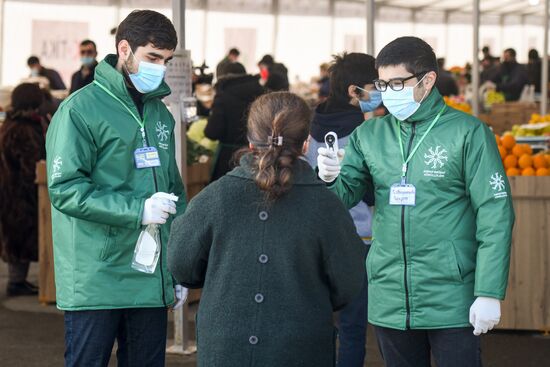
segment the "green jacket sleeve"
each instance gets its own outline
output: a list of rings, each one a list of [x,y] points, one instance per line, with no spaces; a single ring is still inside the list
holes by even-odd
[[[79,113],[65,105],[56,115],[48,131],[46,141],[49,195],[53,207],[66,215],[89,221],[105,224],[136,229],[140,227],[145,198],[137,198],[120,194],[104,187],[98,187],[90,177],[97,159],[97,147],[91,130]]]
[[[514,214],[509,183],[503,167],[493,134],[485,124],[481,124],[471,131],[466,138],[464,153],[464,170],[466,190],[476,215],[476,237],[478,245],[476,264],[474,295],[504,299],[508,280],[512,230],[514,222]]]
[[[327,208],[322,211],[323,219],[319,218],[319,223],[324,223],[322,234],[320,241],[323,246],[323,252],[326,254],[324,258],[324,267],[330,289],[330,297],[334,312],[335,311],[342,309],[358,295],[365,280],[366,267],[365,262],[365,258],[366,246],[357,234],[355,226],[349,213],[338,201],[334,202],[327,202]]]
[[[373,184],[371,175],[363,154],[359,134],[362,130],[360,127],[353,132],[345,149],[345,155],[342,164],[340,174],[333,184],[328,186],[330,190],[337,194],[348,209],[352,208],[362,200],[368,190],[373,190]]]
[[[203,191],[194,198],[189,204],[184,214],[177,217],[172,223],[168,245],[167,260],[168,269],[175,279],[177,283],[189,288],[202,288],[204,284],[206,273],[208,257],[211,243],[209,217],[207,213],[211,200]]]

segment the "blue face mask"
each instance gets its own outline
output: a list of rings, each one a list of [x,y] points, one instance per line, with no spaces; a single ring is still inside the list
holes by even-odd
[[[421,83],[424,77],[414,86],[405,86],[403,90],[399,91],[395,91],[388,86],[386,91],[382,92],[382,99],[385,106],[391,114],[399,120],[404,121],[413,115],[419,108],[426,95],[427,91],[421,101],[417,102],[414,97],[414,89]]]
[[[160,65],[142,61],[139,61],[138,72],[134,74],[129,73],[129,77],[132,82],[134,86],[139,92],[143,94],[148,93],[154,91],[159,87],[163,80],[166,72],[166,65]],[[133,57],[137,60],[133,52],[131,52]]]
[[[81,61],[82,65],[87,66],[89,66],[93,64],[95,59],[93,57],[89,56],[83,56],[85,57],[81,57]]]
[[[382,93],[377,90],[366,91],[365,89],[359,87],[355,87],[358,89],[365,92],[369,94],[369,100],[365,101],[359,98],[359,105],[363,113],[367,113],[373,111],[380,106],[382,102],[382,98],[381,94]]]

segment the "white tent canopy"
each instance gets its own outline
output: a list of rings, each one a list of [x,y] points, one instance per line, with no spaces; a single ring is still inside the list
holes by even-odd
[[[401,35],[416,35],[430,43],[438,55],[447,59],[447,66],[460,65],[473,61],[474,33],[472,17],[475,0],[374,0],[376,27],[371,28],[367,21],[367,4],[371,1],[355,0],[186,0],[186,30],[185,43],[197,65],[204,60],[213,69],[230,47],[236,46],[242,50],[241,60],[250,72],[256,72],[256,63],[263,54],[270,53],[288,66],[291,78],[307,79],[317,74],[320,63],[330,60],[331,55],[344,51],[367,52],[367,40],[372,39],[371,53],[375,53],[391,40]],[[65,78],[79,65],[75,44],[78,39],[90,38],[97,42],[101,57],[114,50],[114,41],[109,31],[134,8],[154,8],[172,17],[172,0],[0,0],[0,18],[2,34],[0,41],[0,84],[15,84],[28,73],[25,61],[30,54],[39,53],[45,65],[60,69]],[[520,62],[526,62],[528,49],[544,50],[544,0],[479,0],[479,41],[481,46],[488,45],[496,56],[507,47],[516,48]]]

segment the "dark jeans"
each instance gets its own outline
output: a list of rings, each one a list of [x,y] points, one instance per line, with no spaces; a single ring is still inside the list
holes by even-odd
[[[474,336],[472,328],[457,328],[422,330],[398,330],[380,327],[375,327],[380,350],[386,367],[430,367],[430,351],[437,367],[481,367],[480,337]]]
[[[88,311],[65,311],[65,367],[103,367],[108,365],[115,339],[118,343],[117,358],[119,367],[153,367],[165,365],[165,355],[167,328],[167,308],[141,308],[137,309],[104,310]]]
[[[339,316],[339,325],[338,336],[339,340],[338,361],[337,365],[340,367],[363,367],[366,353],[366,336],[368,313],[367,305],[368,297],[368,283],[366,273],[365,278],[361,292],[357,298],[340,311]],[[370,248],[369,244],[365,256],[365,260]]]

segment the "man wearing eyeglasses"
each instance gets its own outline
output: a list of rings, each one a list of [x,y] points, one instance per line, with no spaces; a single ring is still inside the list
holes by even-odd
[[[348,207],[353,207],[369,191],[375,191],[376,210],[373,225],[373,241],[367,260],[369,303],[369,320],[375,327],[379,344],[386,366],[430,367],[430,353],[439,367],[481,366],[479,335],[491,330],[500,320],[500,302],[505,296],[509,266],[511,236],[514,216],[509,186],[492,131],[478,119],[447,106],[435,86],[438,74],[437,61],[432,48],[420,38],[404,37],[395,40],[382,49],[377,59],[378,78],[374,82],[390,115],[374,119],[356,129],[351,136],[342,161],[333,153],[321,150],[318,157],[319,175]]]
[[[95,69],[98,64],[97,59],[97,50],[95,42],[88,40],[83,40],[80,45],[80,58],[82,66],[79,70],[72,75],[70,93],[72,93],[93,82]]]

